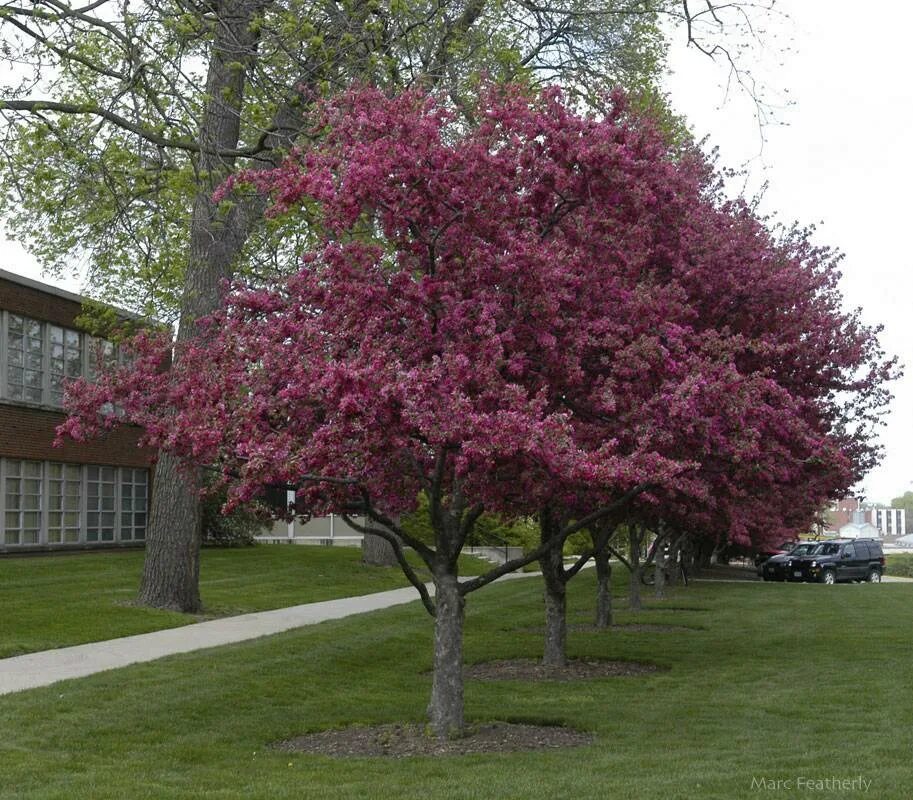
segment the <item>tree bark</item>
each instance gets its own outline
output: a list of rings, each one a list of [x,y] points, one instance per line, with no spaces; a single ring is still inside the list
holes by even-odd
[[[664,541],[657,543],[654,559],[655,561],[655,573],[654,594],[657,599],[661,599],[665,598],[667,557]]]
[[[463,648],[464,597],[459,592],[457,575],[442,571],[434,576],[436,614],[435,618],[432,691],[428,707],[428,716],[431,729],[439,739],[459,738],[465,733],[464,711]]]
[[[613,617],[611,583],[611,565],[608,553],[604,551],[596,553],[594,557],[597,580],[597,595],[595,624],[597,628],[606,629],[610,628],[613,623]]]
[[[399,566],[393,546],[385,539],[379,536],[370,534],[364,534],[362,542],[362,563],[371,566]]]
[[[678,560],[680,555],[681,537],[677,537],[672,543],[666,558],[666,562],[668,569],[667,586],[674,586],[678,584],[680,575],[678,564]]]
[[[643,534],[636,531],[636,526],[630,525],[629,530],[629,561],[630,565],[629,586],[629,609],[636,612],[642,610],[641,589],[641,582],[643,570],[641,563],[641,554],[640,550]]]
[[[566,653],[567,627],[566,622],[566,579],[563,562],[563,549],[557,546],[548,550],[539,561],[544,580],[545,626],[543,657],[542,663],[546,666],[559,667],[565,666],[567,662]],[[540,515],[540,540],[544,545],[559,533],[557,522],[548,510],[543,510]]]
[[[198,319],[219,307],[222,283],[232,275],[235,262],[249,233],[249,220],[244,218],[243,205],[233,205],[224,214],[212,200],[212,194],[234,166],[234,160],[214,155],[215,150],[227,151],[237,147],[240,137],[240,106],[246,82],[246,60],[254,54],[257,35],[250,24],[262,4],[256,0],[227,0],[220,7],[220,20],[212,47],[207,78],[207,103],[200,121],[199,143],[209,150],[200,154],[198,165],[198,188],[192,209],[189,258],[184,287],[178,338],[179,344],[193,337]],[[191,612],[200,610],[199,582],[200,534],[201,513],[199,499],[200,475],[179,468],[168,455],[161,455],[152,490],[150,523],[146,543],[146,558],[138,596],[138,602],[155,607]]]
[[[563,582],[545,581],[545,626],[544,649],[542,662],[544,666],[563,667],[567,664],[566,647],[567,636],[566,613],[566,586]]]
[[[629,608],[631,611],[638,612],[642,610],[641,582],[641,575],[642,571],[639,565],[631,571],[629,579]]]
[[[147,543],[138,601],[142,604],[157,608],[186,612],[198,610],[201,605],[199,589],[201,508],[197,494],[188,488],[194,477],[183,469],[179,461],[166,453],[161,453],[155,470],[149,532],[151,541]]]

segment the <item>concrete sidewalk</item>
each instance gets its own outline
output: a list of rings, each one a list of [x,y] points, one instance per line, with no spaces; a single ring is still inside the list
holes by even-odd
[[[151,661],[166,656],[249,640],[317,623],[412,602],[419,600],[417,591],[411,587],[229,617],[148,633],[0,659],[0,695],[48,685],[62,680],[82,677],[136,663]]]
[[[64,680],[82,677],[132,664],[152,661],[166,656],[246,641],[313,624],[413,602],[420,599],[415,587],[410,587],[229,617],[148,633],[0,659],[0,695],[46,686]],[[515,572],[503,576],[497,581],[538,576],[538,572]],[[430,593],[434,593],[433,584],[426,584]]]

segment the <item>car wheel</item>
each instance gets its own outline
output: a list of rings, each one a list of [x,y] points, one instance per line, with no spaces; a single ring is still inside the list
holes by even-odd
[[[880,570],[875,569],[871,569],[868,574],[867,579],[868,583],[880,583],[882,578]]]
[[[836,584],[836,573],[832,570],[825,570],[822,576],[822,582],[831,585]]]

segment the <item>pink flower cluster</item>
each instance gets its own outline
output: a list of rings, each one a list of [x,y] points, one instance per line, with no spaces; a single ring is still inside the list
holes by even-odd
[[[653,125],[628,110],[620,94],[605,118],[581,117],[554,90],[532,98],[511,87],[486,92],[471,129],[453,118],[431,97],[415,92],[390,98],[370,88],[353,90],[319,107],[316,146],[294,152],[278,170],[237,174],[219,191],[222,198],[246,186],[272,197],[271,213],[302,220],[318,242],[296,275],[263,286],[230,286],[222,307],[170,361],[172,342],[147,334],[134,341],[134,362],[94,384],[76,383],[67,393],[71,416],[59,433],[79,439],[126,420],[143,426],[148,444],[218,468],[234,502],[247,501],[272,484],[300,486],[299,504],[313,513],[344,510],[366,495],[388,515],[414,508],[418,492],[438,484],[447,495],[506,515],[532,514],[549,504],[583,515],[638,485],[650,484],[632,513],[669,520],[682,529],[756,543],[806,525],[827,498],[847,487],[878,456],[869,434],[887,398],[883,386],[896,369],[879,349],[876,333],[842,310],[834,254],[810,244],[810,231],[772,232],[741,203],[724,201],[711,169],[697,153],[673,154]],[[97,413],[108,402],[124,411],[117,419]],[[348,479],[351,483],[314,482],[313,476]]]

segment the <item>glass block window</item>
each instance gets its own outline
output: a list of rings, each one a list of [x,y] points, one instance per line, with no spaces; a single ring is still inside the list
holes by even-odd
[[[87,466],[86,471],[86,542],[109,542],[115,540],[116,510],[116,467]]]
[[[62,405],[64,382],[81,376],[83,372],[83,362],[81,340],[80,334],[75,331],[55,326],[49,326],[49,337],[50,357],[49,362],[50,384],[50,404],[58,406]]]
[[[137,469],[121,468],[121,486],[120,501],[121,505],[120,520],[120,539],[124,541],[145,540],[147,520],[147,513],[148,471],[143,469]]]
[[[80,517],[82,488],[81,483],[81,468],[77,465],[50,463],[47,468],[48,472],[48,543],[75,543],[80,541]]]
[[[3,542],[7,545],[17,545],[38,544],[41,530],[42,492],[42,463],[38,462],[7,459],[5,463],[4,512],[4,529]]]
[[[43,343],[42,326],[40,322],[14,314],[9,314],[7,325],[7,392],[11,399],[40,403],[42,399],[43,371]]]

